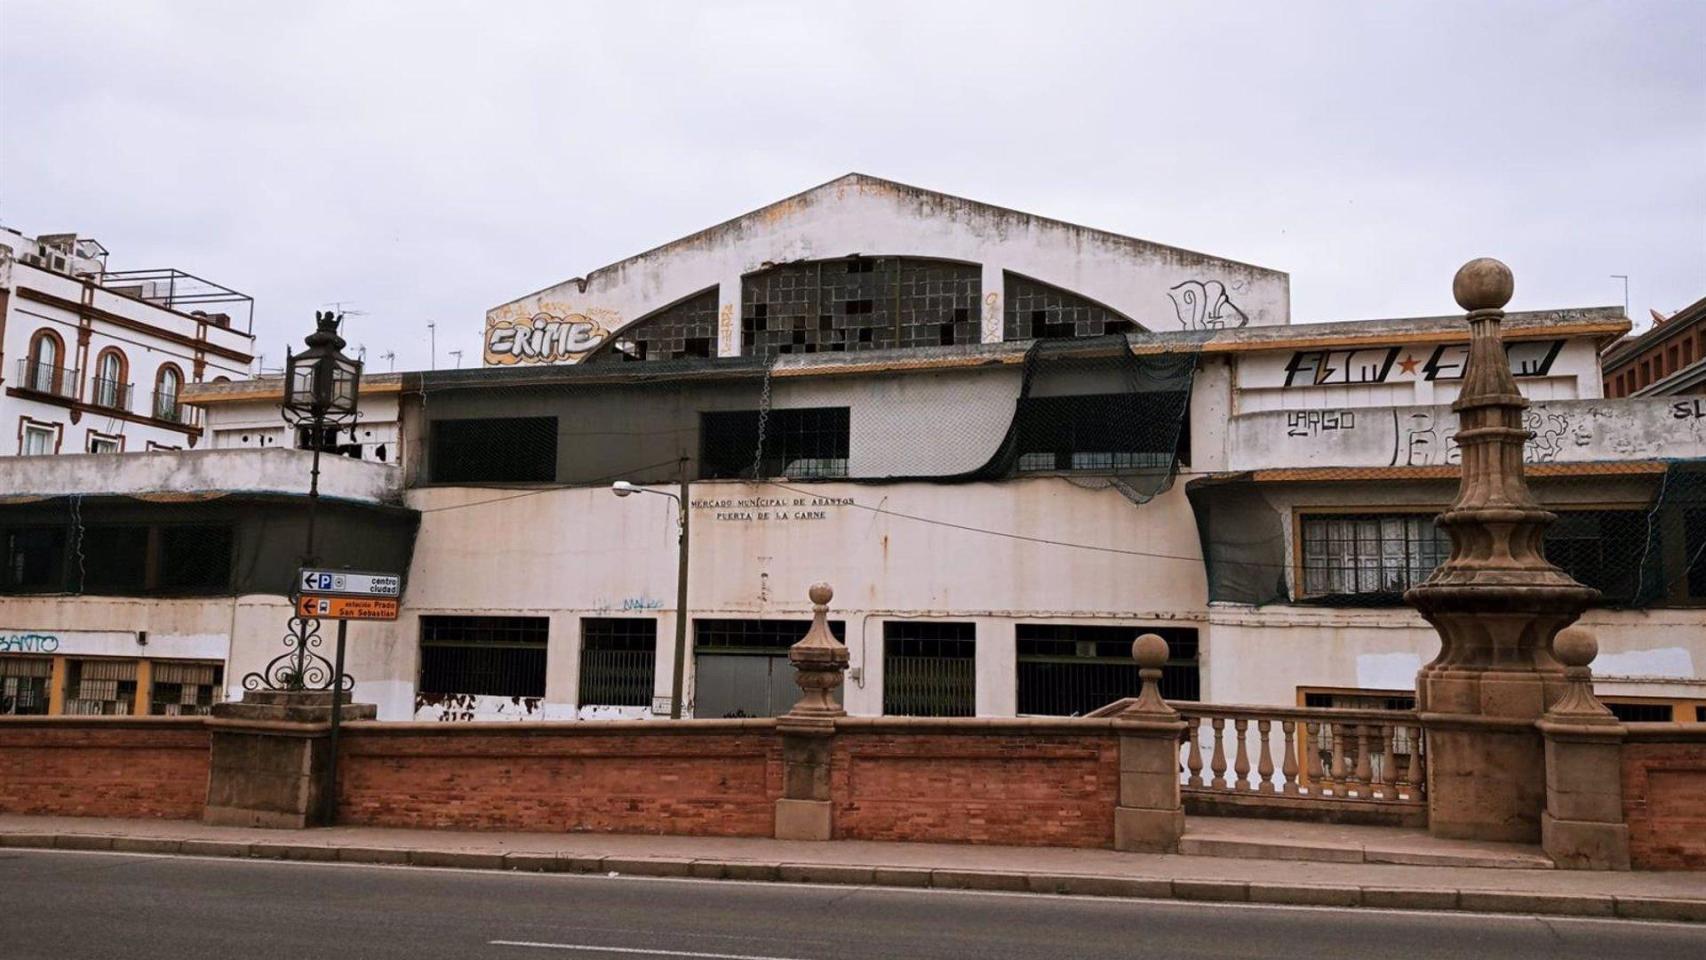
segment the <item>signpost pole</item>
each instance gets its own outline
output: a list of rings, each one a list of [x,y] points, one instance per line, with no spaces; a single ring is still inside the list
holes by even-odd
[[[328,827],[335,824],[337,807],[339,740],[343,687],[345,648],[348,620],[338,619],[332,692],[332,708],[328,746],[329,766],[323,803],[322,824]]]

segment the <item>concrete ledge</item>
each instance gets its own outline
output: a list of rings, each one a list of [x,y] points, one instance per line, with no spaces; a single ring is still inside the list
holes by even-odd
[[[611,873],[645,877],[687,877],[704,879],[1024,892],[1081,896],[1507,914],[1596,917],[1706,924],[1706,899],[1630,896],[1555,894],[1503,890],[1306,884],[997,870],[937,869],[922,867],[787,863],[733,859],[562,855],[545,852],[500,852],[410,849],[281,842],[252,842],[71,833],[0,833],[0,848],[47,849],[402,865],[575,874]]]

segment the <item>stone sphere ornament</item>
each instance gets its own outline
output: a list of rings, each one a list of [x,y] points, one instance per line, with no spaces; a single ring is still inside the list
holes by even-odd
[[[1458,270],[1453,281],[1453,295],[1460,307],[1467,311],[1494,310],[1503,308],[1510,300],[1514,291],[1514,277],[1509,267],[1497,259],[1483,257],[1469,261]]]
[[[1596,658],[1598,651],[1597,639],[1589,629],[1581,626],[1571,626],[1560,631],[1554,639],[1552,645],[1554,657],[1566,667],[1586,667]]]
[[[831,585],[825,582],[817,582],[810,586],[808,592],[809,598],[814,605],[825,606],[833,599],[833,589]]]
[[[1159,669],[1165,665],[1170,653],[1168,643],[1161,637],[1152,633],[1146,633],[1139,636],[1133,643],[1133,656],[1140,668]]]

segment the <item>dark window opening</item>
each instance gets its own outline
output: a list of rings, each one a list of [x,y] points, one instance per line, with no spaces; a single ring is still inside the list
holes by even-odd
[[[549,619],[539,617],[467,616],[422,616],[421,621],[421,657],[419,697],[426,698],[460,695],[539,698],[544,696]]]
[[[1634,600],[1640,588],[1641,559],[1647,545],[1647,513],[1639,510],[1616,511],[1557,511],[1557,520],[1545,531],[1543,547],[1547,559],[1563,569],[1579,582],[1602,591],[1601,604],[1625,603]]]
[[[1175,391],[1027,398],[1020,400],[1017,416],[1019,471],[1170,469],[1183,443],[1183,422],[1186,418],[1187,393]]]
[[[137,684],[137,661],[133,660],[72,660],[67,663],[67,676],[63,713],[67,715],[82,715],[105,716],[130,715],[135,712]]]
[[[885,621],[884,627],[883,713],[895,716],[971,716],[975,714],[975,624],[967,622],[918,621]]]
[[[653,618],[583,618],[582,623],[582,641],[578,703],[583,705],[644,707],[650,705],[654,688],[657,633],[657,621]]]
[[[1684,539],[1686,568],[1684,574],[1688,598],[1696,600],[1706,600],[1706,508],[1687,509],[1683,513]]]
[[[158,566],[157,587],[161,593],[218,593],[227,590],[230,586],[234,536],[232,528],[220,525],[174,525],[160,528],[159,542],[161,554]]]
[[[810,620],[759,620],[707,619],[694,621],[694,671],[692,712],[695,717],[710,718],[777,716],[788,711],[800,698],[794,669],[788,659],[788,649],[801,640],[811,628]],[[845,639],[844,621],[829,621],[829,628],[836,639]]]
[[[1159,691],[1166,700],[1200,700],[1197,630],[1181,628],[1061,624],[1018,624],[1016,628],[1018,713],[1027,715],[1080,716],[1141,692],[1141,679],[1131,650],[1134,639],[1144,633],[1156,633],[1169,642],[1169,658],[1164,667]]]
[[[298,425],[296,433],[296,449],[311,451],[318,448],[321,452],[361,459],[362,448],[353,428],[347,428],[349,432],[348,438],[343,437],[345,428],[334,426],[328,426],[317,428],[307,425]]]
[[[594,350],[586,359],[591,363],[656,361],[686,358],[712,358],[716,355],[718,300],[718,289],[711,288],[678,303],[665,307],[622,328],[619,336],[606,347]]]
[[[431,479],[436,483],[520,482],[550,482],[556,479],[557,447],[557,417],[518,417],[433,420],[431,426]]]
[[[850,422],[849,407],[771,409],[763,419],[763,451],[759,451],[760,411],[722,411],[701,413],[700,479],[753,478],[754,456],[759,456],[758,477],[846,477],[848,470]]]
[[[981,297],[981,268],[977,265],[913,258],[863,257],[840,260],[787,263],[745,277],[742,284],[743,355],[758,356],[937,345],[944,343],[975,343],[978,338],[977,318]],[[943,326],[953,325],[952,341],[944,341]],[[781,332],[806,331],[804,340]]]
[[[1607,702],[1606,705],[1619,721],[1627,723],[1644,722],[1673,722],[1674,708],[1670,704],[1627,703]]]
[[[694,624],[694,650],[724,654],[742,654],[763,655],[783,653],[805,636],[811,625],[811,620],[773,619],[695,619]],[[829,620],[831,634],[841,641],[845,641],[845,621]]]
[[[73,544],[79,554],[82,573],[81,592],[87,594],[132,594],[146,592],[149,584],[150,531],[147,525],[116,525],[112,526],[88,526],[82,529],[81,543]]]
[[[0,571],[0,589],[15,593],[40,592],[63,592],[65,587],[66,529],[62,527],[24,527],[5,530],[2,537],[5,548],[4,569]]]

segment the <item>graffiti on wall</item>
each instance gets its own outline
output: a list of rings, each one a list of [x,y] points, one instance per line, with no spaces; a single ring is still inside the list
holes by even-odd
[[[1324,432],[1356,429],[1356,412],[1349,410],[1309,410],[1287,412],[1287,436],[1296,437],[1316,436]]]
[[[1169,291],[1181,327],[1188,330],[1208,330],[1247,326],[1248,316],[1231,301],[1225,285],[1218,281],[1189,280],[1172,287]]]
[[[489,317],[486,332],[485,359],[488,364],[552,363],[578,360],[604,342],[619,324],[609,317],[596,317],[591,313],[556,313],[541,311],[523,318],[513,319]]]
[[[57,635],[27,632],[0,633],[0,652],[31,653],[43,654],[57,652],[60,647],[60,641]]]
[[[1524,446],[1524,462],[1546,463],[1571,458],[1563,456],[1568,452],[1593,446],[1599,437],[1597,422],[1608,414],[1600,408],[1569,412],[1545,407],[1532,407],[1524,411],[1523,426],[1531,435]],[[1462,461],[1455,435],[1454,418],[1420,410],[1401,415],[1395,409],[1396,431],[1391,464],[1412,466],[1455,465]],[[1634,455],[1637,451],[1625,433],[1613,431],[1609,439],[1612,447],[1620,453]],[[1626,442],[1619,448],[1619,436]]]
[[[1462,379],[1467,365],[1468,344],[1437,345],[1424,360],[1417,356],[1418,350],[1404,347],[1369,347],[1340,350],[1299,351],[1294,353],[1286,367],[1285,386],[1387,383],[1412,378],[1427,381],[1453,381]],[[1540,377],[1548,375],[1564,344],[1563,340],[1511,342],[1505,346],[1513,374],[1519,377]]]

